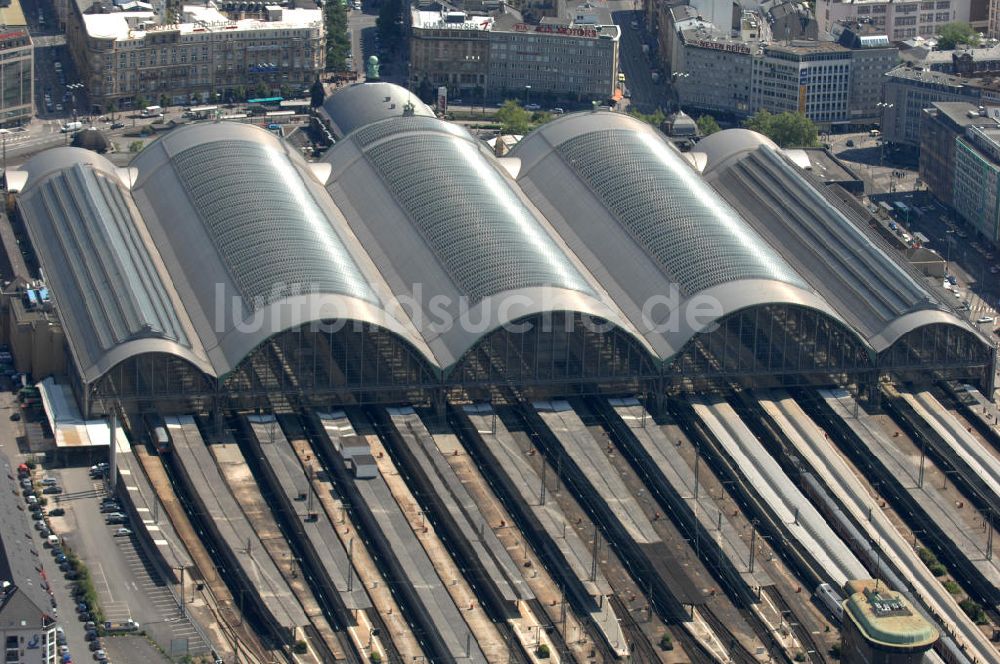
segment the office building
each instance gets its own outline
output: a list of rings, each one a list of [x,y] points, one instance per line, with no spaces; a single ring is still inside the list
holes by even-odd
[[[677,8],[672,13],[681,29],[670,44],[676,88],[682,106],[745,117],[761,109],[776,113],[801,112],[821,126],[846,125],[864,126],[877,121],[876,101],[880,94],[882,74],[897,64],[897,52],[884,36],[859,35],[846,30],[839,42],[799,40],[784,42],[771,42],[766,22],[752,24],[757,30],[743,30],[740,38],[731,37]]]
[[[971,0],[816,0],[816,15],[820,33],[830,32],[835,24],[842,21],[867,23],[881,30],[894,42],[919,37],[934,37],[942,25],[953,21],[969,22],[971,15]]]
[[[492,99],[511,97],[528,100],[533,96],[545,95],[582,100],[602,100],[614,96],[618,81],[620,28],[615,25],[606,6],[586,3],[572,9],[567,19],[545,18],[537,25],[528,25],[517,11],[504,8],[490,15],[470,15],[463,12],[412,10],[413,25],[411,39],[411,83],[415,86],[448,87],[453,94],[482,95]]]
[[[848,597],[844,602],[841,661],[845,664],[918,664],[923,661],[923,656],[939,638],[939,632],[901,595],[873,579],[848,581],[845,587]]]
[[[0,33],[0,127],[8,127],[24,123],[30,120],[33,114],[34,49],[19,0],[11,0],[0,7],[0,24],[4,25]]]
[[[933,102],[930,108],[923,109],[920,130],[919,174],[922,181],[939,200],[949,206],[953,205],[953,191],[956,161],[956,143],[958,138],[964,135],[968,126],[995,129],[1000,127],[1000,121],[984,111],[981,113],[976,105],[966,102]]]
[[[967,78],[907,65],[900,65],[887,73],[884,79],[880,120],[883,140],[893,144],[914,147],[920,147],[920,132],[923,110],[930,107],[936,102],[965,102],[976,105],[1000,98],[1000,85],[990,77]]]
[[[299,91],[309,86],[325,64],[325,35],[321,9],[296,9],[268,6],[252,17],[232,19],[212,5],[184,5],[180,23],[159,24],[153,11],[132,11],[105,13],[70,13],[67,29],[67,41],[82,81],[87,87],[93,104],[101,110],[113,101],[120,108],[130,107],[141,97],[153,103],[165,96],[171,103],[182,103],[192,98],[203,99],[237,89],[260,90],[266,97],[287,88]]]
[[[981,236],[994,245],[1000,245],[1000,128],[969,126],[963,135],[956,138],[953,195],[953,207]]]

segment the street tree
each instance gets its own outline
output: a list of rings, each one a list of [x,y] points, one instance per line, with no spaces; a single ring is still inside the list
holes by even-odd
[[[788,147],[810,147],[817,145],[818,132],[814,123],[802,113],[784,112],[780,114],[772,114],[766,110],[761,110],[744,122],[744,127],[765,135],[783,148]]]
[[[638,119],[655,127],[660,128],[666,120],[666,115],[661,108],[657,108],[654,112],[649,114],[644,113],[633,107],[629,109],[629,114]]]
[[[325,98],[325,91],[323,85],[318,76],[310,88],[310,106],[313,108],[317,108],[323,105]]]
[[[502,132],[506,134],[523,135],[529,131],[531,122],[531,114],[522,107],[518,101],[509,99],[500,108],[496,114],[496,118],[500,123],[502,127]]]
[[[715,118],[710,115],[700,115],[696,122],[700,133],[705,136],[710,135],[721,130],[721,128]]]
[[[945,24],[940,27],[937,36],[937,46],[938,50],[951,50],[960,44],[974,44],[978,42],[978,38],[977,34],[970,24],[963,22],[957,21]]]
[[[346,5],[339,0],[333,0],[324,4],[324,18],[327,40],[325,67],[327,71],[344,71],[347,67],[347,58],[351,51],[351,46],[348,34],[348,14]]]

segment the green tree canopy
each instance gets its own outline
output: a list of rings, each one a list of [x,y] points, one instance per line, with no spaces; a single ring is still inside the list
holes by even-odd
[[[348,14],[346,5],[338,0],[324,3],[324,21],[327,35],[326,58],[325,66],[327,71],[344,71],[347,67],[346,60],[351,51],[351,45],[348,33]]]
[[[323,105],[325,98],[325,92],[323,84],[317,76],[310,89],[310,104],[312,108],[317,108]]]
[[[942,26],[939,30],[937,36],[938,43],[937,48],[940,50],[949,50],[953,49],[960,44],[975,44],[978,40],[978,36],[969,23],[961,22],[951,22]]]
[[[702,135],[707,136],[712,134],[721,130],[721,128],[715,118],[710,115],[700,115],[696,122],[699,130]]]
[[[818,133],[815,124],[802,113],[784,112],[780,114],[774,114],[762,109],[744,122],[744,127],[763,134],[783,148],[788,147],[811,147],[817,144]]]
[[[503,132],[507,134],[524,135],[529,131],[531,122],[531,114],[523,108],[521,106],[518,101],[509,98],[500,108],[496,114],[496,118],[501,124]]]
[[[632,107],[629,110],[629,114],[634,117],[655,127],[659,128],[666,119],[666,116],[664,112],[661,108],[657,108],[653,113],[647,114],[643,113],[636,108]]]
[[[401,47],[405,34],[405,15],[408,15],[409,3],[401,0],[382,0],[379,7],[379,14],[376,20],[376,28],[385,46],[392,50]]]

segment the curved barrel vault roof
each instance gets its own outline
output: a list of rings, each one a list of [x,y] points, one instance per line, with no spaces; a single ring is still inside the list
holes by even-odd
[[[228,373],[252,350],[277,332],[317,320],[352,319],[379,325],[399,335],[429,358],[426,348],[403,311],[386,307],[386,286],[344,220],[302,158],[271,133],[249,125],[218,123],[198,125],[168,134],[145,149],[133,162],[138,172],[132,193],[190,309],[194,323],[219,376]]]
[[[434,117],[434,111],[417,96],[405,88],[391,83],[377,81],[359,83],[339,89],[324,100],[322,110],[338,139],[361,127],[368,125],[380,120],[401,115],[405,106],[410,103],[414,114],[419,116]]]
[[[517,188],[489,150],[462,127],[433,118],[408,116],[379,121],[355,131],[332,148],[324,160],[331,165],[329,192],[369,251],[398,297],[414,302],[415,321],[442,368],[449,368],[487,333],[517,319],[549,311],[571,311],[599,317],[623,328],[645,346],[631,324],[546,221]]]
[[[868,213],[837,198],[813,176],[799,168],[770,141],[747,130],[726,130],[709,136],[697,146],[709,152],[706,181],[742,213],[743,217],[808,281],[879,354],[888,349],[905,334],[925,325],[949,324],[981,339],[981,335],[928,288],[923,276],[911,268],[868,229]]]
[[[822,297],[720,197],[716,195],[675,149],[671,148],[655,129],[633,118],[616,113],[596,112],[571,114],[547,124],[523,139],[510,154],[521,161],[517,181],[576,252],[595,268],[595,274],[664,360],[672,357],[693,337],[722,317],[749,306],[765,304],[788,304],[818,309],[841,323],[842,319]],[[704,313],[708,306],[716,307],[716,316]]]
[[[77,147],[49,151],[25,164],[24,170],[31,185],[19,196],[19,205],[30,239],[37,252],[81,376],[86,381],[94,381],[117,363],[133,355],[161,352],[180,356],[207,373],[212,367],[190,324],[181,301],[170,280],[120,176],[121,172],[102,156]]]
[[[794,222],[769,220],[745,206],[737,176],[751,161],[794,199],[783,206],[816,205],[821,198],[766,141],[744,131],[709,142],[708,176],[702,177],[649,126],[619,113],[568,114],[531,133],[512,151],[510,168],[463,128],[419,113],[404,116],[402,108],[353,121],[356,128],[313,165],[268,131],[236,123],[207,123],[169,131],[122,169],[91,151],[60,147],[39,154],[8,177],[60,313],[81,378],[92,383],[120,361],[143,353],[167,353],[183,358],[210,376],[223,377],[273,334],[317,320],[358,320],[390,330],[445,375],[483,338],[506,323],[548,312],[575,312],[608,320],[660,361],[669,361],[691,338],[728,314],[756,305],[785,304],[816,309],[851,330],[873,355],[918,326],[944,323],[971,329],[875,246],[867,246],[856,261],[828,241],[815,256],[770,227]],[[817,284],[817,275],[850,264],[887,286],[858,306]],[[843,235],[845,218],[828,200],[820,220],[795,219],[796,229]],[[349,93],[374,98],[374,88]],[[718,307],[706,317],[706,302]]]

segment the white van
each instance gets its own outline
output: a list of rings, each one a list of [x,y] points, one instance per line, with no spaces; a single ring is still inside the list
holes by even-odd
[[[77,131],[83,128],[83,123],[79,121],[72,121],[65,124],[61,129],[61,133],[67,133]]]

